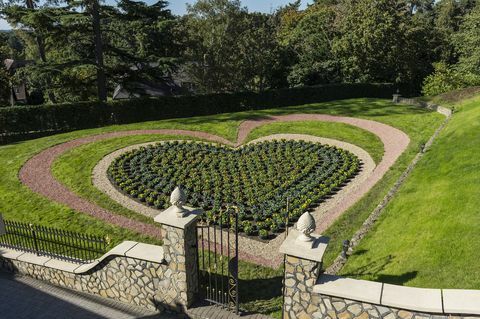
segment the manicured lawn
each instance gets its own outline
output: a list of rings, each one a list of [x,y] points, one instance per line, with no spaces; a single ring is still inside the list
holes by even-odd
[[[138,235],[100,222],[95,219],[73,211],[65,206],[53,203],[33,193],[18,181],[18,171],[24,162],[33,155],[50,146],[83,136],[119,130],[174,128],[206,131],[222,136],[232,141],[236,139],[238,125],[247,118],[296,113],[322,113],[367,118],[390,124],[407,132],[412,140],[412,149],[404,155],[398,166],[398,174],[417,149],[419,144],[425,141],[441,121],[442,117],[438,114],[412,107],[394,105],[385,100],[365,99],[354,99],[251,112],[245,112],[193,118],[158,121],[78,131],[0,147],[0,209],[6,218],[30,222],[100,235],[107,234],[112,237],[114,243],[126,238],[139,239]],[[145,218],[123,208],[92,187],[90,180],[91,170],[96,162],[109,152],[127,145],[162,139],[158,136],[136,136],[109,140],[83,146],[64,155],[54,166],[54,173],[59,179],[76,192],[91,199],[104,207],[141,220]],[[320,124],[316,129],[312,123],[306,122],[305,129],[308,134],[333,137],[356,143],[372,152],[372,156],[378,160],[380,152],[378,139],[367,132],[355,134],[362,130],[352,128],[339,130],[336,123]],[[278,128],[278,133],[292,132],[299,133],[303,131],[302,123],[289,123]],[[356,225],[349,224],[338,228],[332,233],[342,239],[355,229]],[[353,212],[355,216],[364,208],[372,207],[376,204],[370,201],[381,198],[382,189],[379,194],[375,193],[369,201]],[[266,126],[267,132],[259,133],[264,127],[254,131],[253,135],[270,134],[274,131]]]
[[[351,143],[360,147],[369,153],[377,164],[381,161],[384,152],[381,140],[374,134],[351,125],[341,123],[312,121],[306,121],[302,122],[278,122],[262,126],[253,130],[248,137],[247,142],[257,139],[261,137],[276,134],[288,133],[293,134],[304,134],[334,139]]]
[[[480,95],[475,98],[454,104],[456,112],[448,125],[414,171],[391,204],[387,208],[375,228],[361,243],[342,271],[342,275],[418,287],[480,289],[480,231],[480,198],[479,194],[480,176],[479,156],[480,152]]]
[[[115,244],[125,239],[149,242],[156,242],[144,236],[112,226],[53,202],[33,193],[18,181],[18,172],[25,161],[45,148],[76,138],[94,134],[121,130],[173,128],[204,131],[222,136],[232,141],[236,139],[238,125],[247,118],[296,113],[319,113],[348,116],[370,119],[389,124],[406,132],[411,138],[410,146],[388,173],[365,197],[343,215],[326,233],[332,237],[331,245],[326,258],[326,265],[339,253],[342,240],[350,238],[392,185],[417,152],[420,144],[425,142],[444,119],[441,115],[413,107],[395,105],[385,100],[365,99],[355,99],[252,112],[246,112],[194,118],[149,122],[79,131],[4,146],[0,146],[0,211],[9,219],[29,222],[103,236],[108,234]],[[96,163],[105,155],[117,149],[130,145],[175,137],[146,135],[117,138],[85,145],[66,153],[55,162],[53,170],[56,177],[76,193],[112,211],[146,222],[150,220],[119,205],[91,185],[91,172]],[[258,128],[249,136],[249,140],[262,136],[277,133],[288,133],[307,134],[338,139],[358,145],[368,151],[377,163],[381,158],[384,149],[377,137],[365,131],[344,124],[308,122],[275,123]],[[255,289],[255,295],[244,293],[243,306],[251,310],[274,313],[279,317],[282,269],[275,270],[243,263],[240,271],[241,285],[250,292]]]

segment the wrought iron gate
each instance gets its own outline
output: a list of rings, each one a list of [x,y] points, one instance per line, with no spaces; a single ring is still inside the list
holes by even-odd
[[[231,206],[225,209],[211,220],[205,220],[199,223],[197,227],[198,245],[198,253],[200,290],[201,298],[212,304],[218,305],[229,310],[239,314],[238,249],[238,208]]]

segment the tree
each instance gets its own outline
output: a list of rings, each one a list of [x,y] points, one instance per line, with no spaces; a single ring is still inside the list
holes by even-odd
[[[453,44],[459,57],[458,69],[464,73],[469,73],[480,76],[480,2],[478,2],[475,8],[465,16],[458,32],[453,37]]]
[[[262,90],[284,84],[278,77],[283,73],[282,52],[277,40],[277,20],[273,17],[262,14],[249,14],[246,8],[241,7],[240,1],[218,0],[199,0],[193,5],[188,6],[187,15],[181,19],[177,25],[177,36],[181,41],[183,49],[182,55],[184,62],[184,68],[200,90],[204,92],[227,92],[249,90]]]
[[[303,13],[301,18],[290,31],[290,33],[284,33],[284,44],[288,46],[294,53],[296,57],[296,62],[291,68],[288,80],[291,86],[322,84],[341,81],[340,77],[339,62],[336,58],[333,49],[333,44],[334,40],[338,35],[334,25],[336,17],[334,6],[323,2],[320,2],[311,6]]]
[[[440,60],[448,64],[454,64],[458,61],[453,42],[453,37],[458,31],[463,18],[474,6],[476,1],[474,0],[439,0],[435,6],[435,31],[436,35],[439,39],[439,44],[435,52],[440,56]]]
[[[170,52],[161,48],[171,42],[171,36],[164,34],[169,41],[161,41],[160,37],[165,31],[164,21],[173,19],[163,0],[149,7],[142,2],[119,1],[118,7],[102,6],[97,9],[95,3],[86,2],[91,8],[85,11],[75,2],[72,6],[52,7],[43,7],[33,11],[17,6],[11,6],[4,10],[8,19],[16,24],[28,40],[34,30],[43,35],[48,63],[38,62],[22,70],[29,82],[29,87],[40,88],[46,94],[53,93],[61,102],[97,99],[104,100],[108,91],[112,92],[117,84],[137,79],[146,74],[164,75],[163,63],[159,63],[160,57]],[[93,21],[100,18],[102,30]],[[99,16],[94,19],[95,11],[99,11]]]
[[[344,0],[337,13],[338,21],[338,26],[341,36],[335,40],[334,47],[335,54],[339,57],[342,67],[343,80],[349,82],[372,82],[396,80],[399,73],[399,59],[403,52],[404,41],[403,37],[404,31],[401,27],[405,25],[406,16],[409,11],[406,3],[399,1],[380,0],[373,2],[369,0]]]
[[[150,6],[142,2],[127,0],[118,1],[117,7],[108,7],[109,11],[104,13],[109,22],[104,26],[106,38],[105,44],[108,73],[110,77],[111,85],[122,84],[126,86],[133,82],[152,81],[160,81],[167,75],[175,71],[178,63],[179,48],[175,41],[173,33],[175,25],[175,20],[167,6],[167,1],[160,1]]]
[[[185,70],[196,84],[200,90],[208,93],[212,92],[231,91],[237,89],[235,82],[235,70],[236,42],[243,30],[242,26],[248,11],[240,6],[240,1],[218,0],[199,0],[193,5],[187,5],[187,15],[182,18],[178,24],[177,34],[181,40],[183,49],[182,56],[185,62]]]
[[[0,32],[0,107],[9,105],[10,87],[10,83],[8,75],[3,63],[4,59],[10,58],[9,51],[8,42],[9,42],[8,38],[8,34]]]
[[[235,86],[241,90],[258,91],[286,86],[286,75],[287,71],[285,57],[285,52],[278,42],[277,36],[278,22],[274,16],[256,13],[252,13],[245,17],[245,26],[244,31],[240,34],[236,44],[236,48],[237,56],[234,58],[238,60],[236,64],[237,73]]]

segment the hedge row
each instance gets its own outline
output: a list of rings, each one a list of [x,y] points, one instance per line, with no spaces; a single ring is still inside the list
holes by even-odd
[[[343,99],[364,97],[377,98],[390,98],[397,88],[390,84],[339,84],[333,85],[274,90],[259,93],[251,92],[184,96],[123,100],[104,103],[96,101],[49,105],[8,107],[0,108],[0,143],[4,144],[41,135],[45,135],[81,129],[98,127],[115,124],[123,124],[155,120],[242,111],[263,109]]]

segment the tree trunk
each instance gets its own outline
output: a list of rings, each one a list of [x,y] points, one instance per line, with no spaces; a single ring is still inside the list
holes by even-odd
[[[42,36],[37,34],[35,38],[39,55],[42,62],[45,63],[47,62],[45,47],[45,45]],[[26,0],[26,7],[29,9],[34,9],[35,7],[33,1],[34,0]],[[54,95],[52,92],[48,92],[48,96],[51,103],[56,103],[56,100]],[[47,81],[47,86],[49,82],[50,81]]]
[[[91,11],[93,23],[94,38],[95,50],[96,66],[97,70],[97,79],[98,99],[101,101],[107,101],[106,77],[104,65],[103,54],[103,45],[101,33],[100,17],[99,8],[99,4],[98,0],[91,0]]]

